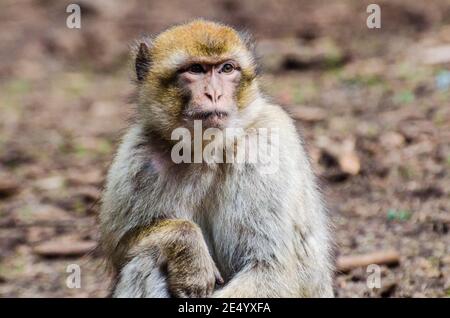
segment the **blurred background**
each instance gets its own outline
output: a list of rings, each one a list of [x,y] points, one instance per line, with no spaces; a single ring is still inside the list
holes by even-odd
[[[0,297],[104,297],[109,283],[99,256],[91,252],[97,239],[96,218],[102,186],[118,140],[133,113],[133,76],[128,57],[129,44],[140,35],[158,33],[168,26],[202,16],[253,32],[258,44],[264,91],[292,114],[305,138],[315,171],[319,175],[334,223],[338,271],[335,282],[336,295],[342,297],[439,297],[450,296],[450,95],[450,4],[448,0],[419,1],[375,1],[381,8],[381,29],[368,29],[366,25],[368,1],[247,0],[175,1],[76,1],[81,7],[81,29],[66,28],[68,1],[42,0],[1,0],[0,5]],[[366,266],[371,263],[380,263],[381,288],[368,289]],[[81,268],[81,288],[67,288],[68,264],[78,264]]]

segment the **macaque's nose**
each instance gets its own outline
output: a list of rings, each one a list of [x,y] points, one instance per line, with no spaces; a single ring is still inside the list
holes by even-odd
[[[205,92],[206,97],[211,101],[211,102],[216,103],[219,101],[222,96],[222,94],[215,90],[211,90],[213,91]]]
[[[205,95],[213,104],[217,103],[220,99],[222,97],[223,93],[220,81],[219,81],[216,76],[218,75],[213,74],[210,78],[205,88]]]

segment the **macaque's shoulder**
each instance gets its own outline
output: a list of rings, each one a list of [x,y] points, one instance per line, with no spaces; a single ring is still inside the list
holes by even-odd
[[[276,128],[280,129],[280,132],[289,133],[296,133],[296,130],[294,122],[290,115],[279,105],[267,102],[264,101],[260,109],[259,114],[255,123],[255,127],[268,128]]]
[[[119,170],[120,178],[128,177],[132,175],[138,175],[144,169],[148,172],[156,172],[157,168],[153,166],[153,160],[152,160],[156,153],[153,152],[149,141],[145,137],[144,129],[139,124],[134,124],[127,129],[122,138],[114,159],[112,165],[112,169],[110,169],[110,177],[112,177],[111,172],[117,175]]]

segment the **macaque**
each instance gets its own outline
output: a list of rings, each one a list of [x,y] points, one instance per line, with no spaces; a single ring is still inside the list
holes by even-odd
[[[261,94],[252,44],[248,37],[223,24],[201,20],[171,27],[152,40],[146,39],[137,43],[134,54],[137,90],[137,118],[124,136],[108,174],[100,215],[101,236],[100,245],[114,272],[115,281],[112,293],[114,297],[333,297],[332,278],[333,271],[329,220],[309,160],[293,122],[283,109],[270,102]],[[195,151],[195,138],[173,139],[174,130],[193,132],[196,121],[200,122],[202,132],[235,130],[224,138],[213,138],[201,141],[200,147],[212,142],[216,149],[231,144],[231,154],[250,147],[244,141],[252,140],[268,129],[277,132],[278,142],[262,139],[257,144],[263,148],[273,145],[277,150],[277,157],[265,155],[268,161],[276,159],[276,171],[265,171],[261,162],[247,161],[237,163],[221,161],[173,162],[173,147],[181,142],[185,147],[182,152]]]

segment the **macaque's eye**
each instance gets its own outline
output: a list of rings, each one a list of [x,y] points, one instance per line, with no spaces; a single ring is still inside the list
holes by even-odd
[[[221,72],[227,73],[231,73],[235,68],[232,64],[228,63],[227,63],[222,66]]]
[[[201,64],[194,64],[189,67],[188,71],[195,74],[204,73],[204,69]]]

